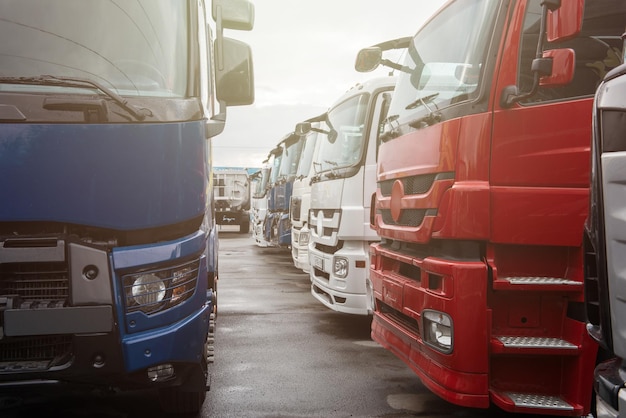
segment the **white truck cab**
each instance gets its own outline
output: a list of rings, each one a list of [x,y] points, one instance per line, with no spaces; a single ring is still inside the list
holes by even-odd
[[[319,133],[317,127],[319,123],[309,119],[310,127],[307,133],[301,133],[304,137],[304,144],[293,187],[290,205],[291,237],[291,249],[294,266],[304,272],[309,273],[310,269],[308,250],[310,231],[308,220],[310,206],[311,188],[311,179],[315,174],[315,168],[313,163],[319,148]]]
[[[311,180],[311,200],[309,214],[310,235],[309,256],[311,287],[312,295],[331,310],[350,314],[367,315],[372,313],[371,298],[367,296],[366,283],[369,267],[369,244],[380,239],[370,227],[369,217],[372,196],[376,189],[376,161],[380,127],[385,120],[388,106],[395,83],[395,77],[375,78],[363,84],[357,84],[336,101],[328,111],[326,119],[319,128],[326,133],[319,135],[319,151],[313,164],[316,173]]]
[[[268,198],[267,193],[271,167],[266,161],[259,172],[252,178],[251,191],[252,189],[251,204],[252,235],[257,246],[262,247],[267,247],[268,243],[265,238],[264,231],[264,224],[268,208]]]

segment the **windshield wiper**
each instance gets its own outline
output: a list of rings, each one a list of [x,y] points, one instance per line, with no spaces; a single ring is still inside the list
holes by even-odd
[[[330,167],[330,173],[328,173],[325,175],[329,178],[336,178],[340,176],[335,172],[335,168],[333,167],[338,167],[338,163],[334,161],[326,160],[324,160],[324,163],[327,163]]]
[[[146,116],[152,115],[148,109],[138,108],[129,104],[126,100],[111,90],[105,87],[99,83],[88,79],[71,77],[45,75],[40,76],[28,77],[0,77],[0,84],[30,84],[41,85],[58,86],[83,88],[85,87],[96,88],[105,94],[139,121],[144,120]]]
[[[432,101],[434,99],[440,94],[438,92],[422,97],[420,97],[406,106],[405,108],[406,110],[413,109],[417,108],[418,106],[422,105],[428,109],[431,113],[433,113],[432,109],[429,107],[427,103]]]
[[[407,105],[405,109],[412,109],[416,108],[420,105],[424,106],[428,111],[429,113],[425,116],[409,122],[408,125],[413,128],[419,129],[436,124],[442,120],[442,116],[436,103],[434,103],[435,111],[427,104],[437,97],[440,93],[433,93],[433,94],[419,98],[413,102]]]

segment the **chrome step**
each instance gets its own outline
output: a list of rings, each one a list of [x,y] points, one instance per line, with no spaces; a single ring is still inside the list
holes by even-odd
[[[581,283],[576,281],[561,278],[545,277],[507,277],[499,279],[501,280],[507,281],[514,285],[523,285],[527,284],[534,285],[571,285],[575,286],[577,285],[581,285]]]
[[[498,336],[494,337],[501,342],[505,347],[512,348],[555,348],[576,350],[579,347],[569,342],[558,338],[544,337],[514,336]]]
[[[559,397],[555,396],[535,394],[512,392],[504,392],[504,394],[512,400],[516,407],[539,409],[554,410],[567,411],[574,410],[574,406]]]

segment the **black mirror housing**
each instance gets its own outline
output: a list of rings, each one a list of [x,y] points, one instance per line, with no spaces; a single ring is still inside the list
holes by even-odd
[[[382,49],[379,47],[368,47],[370,48],[365,48],[359,51],[356,58],[355,67],[356,71],[361,72],[370,72],[376,69],[380,65],[382,58]]]
[[[218,66],[216,73],[216,94],[217,98],[220,102],[224,102],[227,106],[233,106],[248,105],[254,103],[254,84],[252,54],[249,46],[245,43],[230,38],[224,37],[221,45],[222,49],[220,51],[220,44],[216,42],[216,55],[222,58],[221,62],[223,65]]]

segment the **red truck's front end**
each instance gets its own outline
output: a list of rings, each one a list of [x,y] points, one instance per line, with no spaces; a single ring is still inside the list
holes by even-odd
[[[544,10],[540,0],[516,1],[450,1],[418,31],[413,39],[394,94],[378,159],[378,185],[371,225],[384,240],[371,246],[371,280],[376,304],[371,337],[405,361],[432,391],[448,401],[464,406],[486,408],[492,403],[511,412],[580,416],[589,412],[597,347],[585,331],[581,242],[588,201],[589,150],[593,93],[604,73],[619,63],[624,16],[575,1],[553,11]],[[552,71],[545,71],[543,57],[552,57]],[[542,41],[547,27],[550,42]]]

